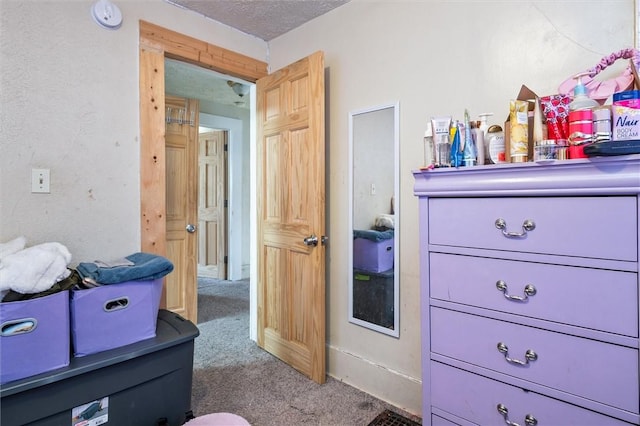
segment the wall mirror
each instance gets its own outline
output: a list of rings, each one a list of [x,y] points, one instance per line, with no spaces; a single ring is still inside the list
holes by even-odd
[[[399,169],[399,102],[351,112],[349,116],[349,197],[350,201],[349,218],[350,243],[349,276],[349,322],[399,338],[399,246],[398,242],[399,228],[398,219]]]

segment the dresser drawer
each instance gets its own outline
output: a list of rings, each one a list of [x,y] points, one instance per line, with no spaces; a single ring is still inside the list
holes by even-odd
[[[503,425],[507,419],[520,425],[525,425],[525,416],[529,415],[536,419],[539,426],[550,425],[554,426],[565,425],[596,426],[630,426],[626,422],[606,416],[532,392],[440,363],[434,361],[431,366],[431,402],[433,406],[479,425]],[[500,403],[506,409],[508,414],[501,414],[497,408]]]
[[[431,307],[431,351],[455,359],[593,400],[635,413],[639,413],[638,363],[638,350],[630,348],[520,325],[435,307]],[[528,361],[524,354],[532,350],[538,359]],[[505,345],[502,353],[498,348],[499,342]],[[515,361],[506,361],[508,357]]]
[[[637,261],[637,234],[638,225],[636,197],[571,197],[493,198],[429,198],[429,244],[546,254],[565,255],[592,258],[629,261]],[[522,227],[527,220],[535,224],[533,229],[526,231]],[[504,221],[504,229],[498,229],[495,223],[499,220]],[[522,234],[522,236],[505,236],[504,233]]]
[[[431,420],[431,426],[458,426],[457,424],[436,415],[432,415]]]
[[[638,337],[638,277],[636,273],[574,267],[439,253],[430,253],[429,258],[430,294],[432,298],[500,311],[634,337]],[[536,294],[529,296],[525,293],[525,286],[532,286]]]

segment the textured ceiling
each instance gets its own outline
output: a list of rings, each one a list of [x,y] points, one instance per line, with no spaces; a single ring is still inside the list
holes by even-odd
[[[249,94],[242,97],[238,96],[226,82],[231,79],[223,75],[202,67],[167,58],[165,61],[165,93],[188,98],[210,101],[220,104],[238,107],[239,108],[249,108]]]
[[[264,40],[269,41],[331,10],[348,2],[350,0],[166,0],[170,3],[199,13],[213,20],[217,21]]]
[[[188,9],[263,40],[268,41],[295,28],[348,2],[350,0],[166,0],[167,2],[182,8]],[[227,83],[230,78],[207,69],[171,59],[165,59],[165,89],[167,93],[184,97],[212,101],[220,104],[244,108],[249,108],[249,95],[242,97],[238,96]]]

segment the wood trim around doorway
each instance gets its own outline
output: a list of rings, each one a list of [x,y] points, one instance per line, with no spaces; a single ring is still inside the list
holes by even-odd
[[[140,20],[139,90],[140,94],[140,145],[141,251],[162,255],[166,255],[165,142],[165,111],[164,62],[165,56],[193,64],[252,82],[268,74],[266,63],[144,21]]]

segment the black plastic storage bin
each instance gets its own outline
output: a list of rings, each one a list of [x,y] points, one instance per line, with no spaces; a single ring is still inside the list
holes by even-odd
[[[94,414],[93,418],[100,416],[111,425],[123,426],[164,425],[171,426],[184,424],[191,416],[191,401],[194,340],[199,334],[198,328],[191,322],[172,312],[160,309],[158,316],[156,337],[128,345],[79,358],[72,358],[68,367],[3,384],[0,388],[0,424],[4,426],[25,425],[74,425],[83,418],[72,419],[83,411]]]
[[[374,272],[358,269],[354,269],[353,280],[353,317],[388,328],[392,328],[394,324],[394,268],[383,272]]]

